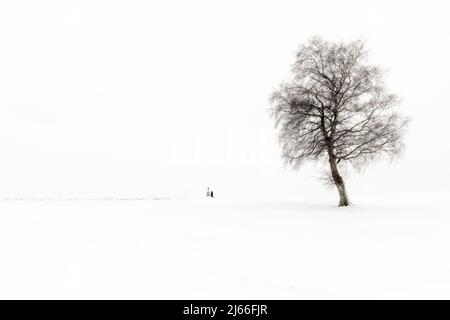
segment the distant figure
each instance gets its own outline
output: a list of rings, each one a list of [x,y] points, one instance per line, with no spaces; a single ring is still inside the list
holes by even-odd
[[[209,197],[211,196],[210,188],[208,186],[207,191],[207,192],[206,196]]]
[[[213,199],[214,198],[213,191],[211,189],[210,195]]]

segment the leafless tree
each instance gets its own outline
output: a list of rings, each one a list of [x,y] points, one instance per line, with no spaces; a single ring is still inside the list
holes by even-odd
[[[349,164],[360,169],[372,160],[384,155],[392,157],[399,155],[404,147],[400,139],[409,119],[395,111],[398,101],[397,97],[385,88],[382,68],[368,64],[364,42],[360,41],[333,43],[314,36],[306,45],[301,46],[296,56],[296,61],[292,67],[293,77],[290,81],[282,84],[271,96],[272,110],[283,151],[283,157],[286,164],[297,168],[306,160],[328,160],[330,177],[339,192],[339,206],[348,206],[350,202],[340,170]]]

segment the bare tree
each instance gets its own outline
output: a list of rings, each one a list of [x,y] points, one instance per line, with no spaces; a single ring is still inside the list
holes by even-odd
[[[349,164],[359,169],[372,160],[384,155],[392,157],[399,155],[403,148],[401,137],[409,119],[396,112],[395,108],[398,103],[397,97],[386,90],[383,80],[383,73],[380,68],[369,64],[367,60],[367,52],[362,41],[332,43],[315,36],[305,45],[301,46],[296,56],[296,61],[292,67],[293,77],[290,81],[282,84],[271,96],[272,110],[283,151],[284,162],[297,168],[306,160],[328,159],[330,179],[339,192],[339,206],[348,206],[350,202],[340,170]]]

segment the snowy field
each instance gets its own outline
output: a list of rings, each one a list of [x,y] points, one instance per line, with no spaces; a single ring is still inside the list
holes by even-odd
[[[357,199],[357,204],[349,208],[339,208],[329,201],[306,201],[244,200],[231,202],[219,199],[191,199],[124,201],[0,201],[0,298],[50,298],[199,299],[230,299],[389,298],[450,298],[450,202],[448,193],[432,193],[376,199]]]

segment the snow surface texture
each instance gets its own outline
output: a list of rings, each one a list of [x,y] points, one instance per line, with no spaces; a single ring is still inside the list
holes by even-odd
[[[351,208],[339,208],[325,201],[299,201],[241,200],[232,202],[219,199],[197,199],[106,201],[0,201],[0,298],[64,298],[185,299],[231,299],[376,298],[450,298],[450,258],[448,252],[450,241],[450,213],[449,192],[367,199],[359,199]]]

